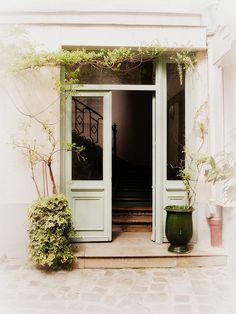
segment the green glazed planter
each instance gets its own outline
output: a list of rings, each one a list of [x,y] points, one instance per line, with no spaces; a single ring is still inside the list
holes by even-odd
[[[168,251],[175,253],[186,253],[190,251],[189,245],[188,244],[192,237],[193,232],[192,213],[194,209],[192,208],[186,209],[186,206],[167,206],[165,209],[167,213],[166,222],[166,231],[165,229],[167,239],[170,243]]]

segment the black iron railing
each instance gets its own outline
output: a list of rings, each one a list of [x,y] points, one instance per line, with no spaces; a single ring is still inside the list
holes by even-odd
[[[73,98],[74,104],[75,102],[74,111],[74,130],[78,135],[89,137],[89,138],[92,142],[97,144],[99,141],[99,125],[101,120],[103,120],[103,116],[79,100],[75,98]],[[85,127],[85,122],[86,124],[86,130]],[[88,124],[87,126],[87,122],[88,120]]]
[[[103,119],[103,116],[99,113],[82,102],[78,99],[73,97],[73,101],[75,105],[74,108],[74,112],[73,125],[74,129],[73,132],[74,132],[81,136],[89,137],[89,138],[93,143],[97,144],[99,143],[100,135],[100,124]],[[112,150],[114,158],[116,159],[117,155],[117,126],[115,122],[112,126],[113,137],[112,142]],[[86,128],[85,126],[86,123]]]

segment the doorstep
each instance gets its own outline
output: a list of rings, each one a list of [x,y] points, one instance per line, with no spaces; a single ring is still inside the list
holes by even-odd
[[[113,234],[113,241],[104,243],[84,243],[74,244],[75,254],[77,261],[74,268],[151,268],[192,267],[223,266],[227,264],[227,254],[222,248],[200,248],[197,244],[193,246],[191,252],[183,254],[177,254],[168,252],[168,244],[166,243],[160,245],[150,240],[151,236],[151,232],[123,232]]]

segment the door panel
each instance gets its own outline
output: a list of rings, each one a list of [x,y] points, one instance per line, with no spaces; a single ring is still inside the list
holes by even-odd
[[[96,241],[110,241],[112,228],[111,217],[111,150],[111,138],[112,134],[111,113],[111,92],[80,92],[79,94],[69,97],[67,101],[66,114],[66,140],[79,146],[83,146],[84,150],[80,155],[75,152],[66,152],[66,191],[72,210],[74,227],[76,231],[75,241],[85,242]]]

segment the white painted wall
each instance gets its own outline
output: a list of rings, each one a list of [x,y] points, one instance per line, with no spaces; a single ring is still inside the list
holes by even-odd
[[[51,120],[54,124],[56,135],[59,136],[59,123],[58,119],[59,103],[59,92],[55,90],[52,76],[59,76],[59,69],[51,69],[43,68],[39,71],[31,72],[23,78],[14,78],[1,75],[0,81],[0,97],[1,101],[0,108],[0,117],[1,121],[0,136],[1,157],[0,170],[1,175],[0,192],[0,213],[1,217],[0,224],[0,253],[3,252],[10,257],[21,257],[26,255],[27,249],[27,208],[32,201],[38,197],[31,178],[31,173],[24,155],[19,151],[13,148],[12,141],[15,136],[15,141],[28,139],[34,141],[40,145],[46,145],[43,149],[47,150],[45,137],[43,137],[41,131],[35,122],[31,121],[34,127],[25,132],[23,128],[29,123],[29,119],[24,117],[19,111],[20,110],[28,114],[37,114],[52,104],[47,111],[47,119]],[[59,174],[59,159],[57,158],[54,165],[55,171],[57,178]],[[36,177],[40,177],[42,171],[41,167],[37,170]],[[37,116],[38,119],[45,119],[45,112]],[[41,179],[38,186],[42,186]]]

